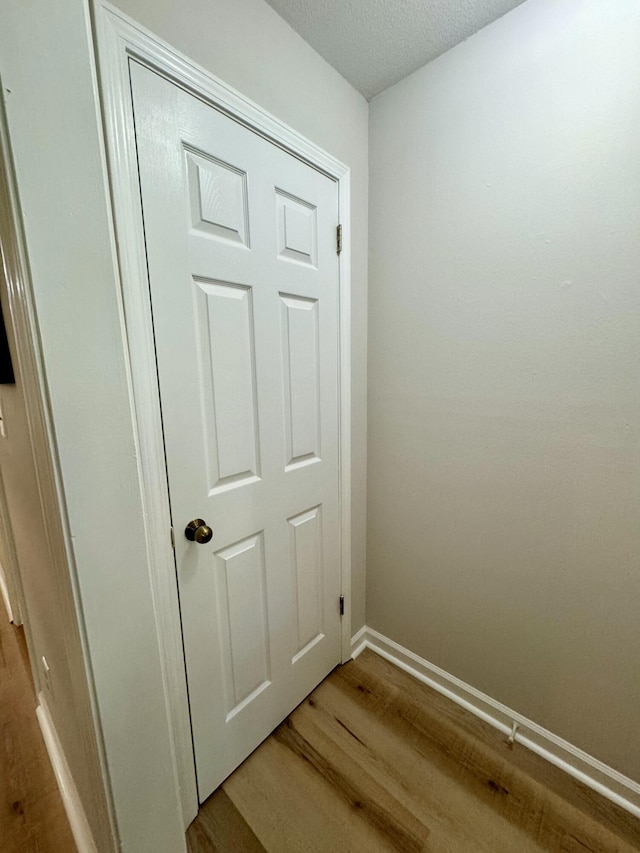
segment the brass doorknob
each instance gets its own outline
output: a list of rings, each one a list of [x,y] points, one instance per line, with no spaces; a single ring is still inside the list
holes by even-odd
[[[190,541],[194,541],[201,545],[207,543],[213,538],[213,532],[203,519],[194,519],[185,527],[185,537]]]

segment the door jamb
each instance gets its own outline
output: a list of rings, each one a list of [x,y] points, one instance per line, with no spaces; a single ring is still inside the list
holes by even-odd
[[[19,255],[22,247],[15,219],[15,194],[13,173],[4,103],[0,94],[0,166],[5,179],[0,178],[0,274],[3,280],[2,287],[6,308],[4,321],[9,339],[8,325],[15,326],[20,323],[20,312],[24,307],[24,298],[19,286],[22,259]],[[26,621],[26,605],[2,475],[0,471],[0,533],[4,546],[4,562],[0,567],[0,588],[10,621],[17,625],[24,625],[25,635],[29,635],[29,627]],[[23,354],[18,352],[22,341],[18,341],[15,327],[12,334],[15,340],[15,361]],[[20,363],[14,365],[16,373],[20,371]],[[25,398],[30,389],[24,388]],[[0,93],[4,91],[0,80]],[[5,416],[2,410],[0,417]]]
[[[174,554],[170,538],[171,523],[145,250],[128,65],[132,59],[148,67],[336,181],[338,189],[339,221],[342,225],[342,250],[339,256],[339,393],[341,560],[342,588],[345,604],[342,622],[342,662],[351,658],[351,398],[350,169],[141,26],[105,0],[92,0],[92,19],[97,51],[98,77],[111,200],[118,257],[119,291],[132,411],[136,432],[139,477],[144,508],[146,545],[165,686],[165,696],[171,722],[172,746],[186,829],[197,813],[198,805]]]
[[[21,579],[18,569],[18,565],[14,542],[2,476],[0,471],[0,537],[4,545],[4,562],[0,563],[0,592],[5,605],[9,621],[16,625],[23,625],[25,606]]]

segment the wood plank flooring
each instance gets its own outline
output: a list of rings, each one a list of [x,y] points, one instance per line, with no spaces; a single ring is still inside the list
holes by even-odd
[[[36,702],[22,629],[9,624],[4,609],[0,610],[0,853],[75,853],[76,849],[36,716]]]
[[[640,821],[517,744],[511,748],[502,734],[368,650],[356,660],[336,669],[204,804],[187,834],[189,853],[329,853],[376,853],[384,851],[450,853],[530,853],[559,850],[563,853],[631,853],[640,851]]]

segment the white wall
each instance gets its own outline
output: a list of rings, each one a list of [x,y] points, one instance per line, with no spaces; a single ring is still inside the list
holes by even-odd
[[[531,0],[374,100],[370,106],[370,271],[368,624],[634,778],[640,779],[638,711],[640,704],[640,524],[640,100],[640,5],[634,0]]]
[[[174,776],[149,578],[146,567],[134,439],[109,224],[87,8],[84,0],[32,1],[11,0],[0,7],[0,71],[6,91],[7,113],[15,158],[77,574],[116,815],[124,852],[177,853],[183,840]],[[367,177],[367,103],[261,0],[121,2],[123,10],[352,167],[353,202],[354,416],[354,629],[364,620],[364,553]]]

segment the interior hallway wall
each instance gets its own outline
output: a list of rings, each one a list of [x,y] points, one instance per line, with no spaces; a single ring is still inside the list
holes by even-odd
[[[370,224],[368,625],[632,777],[640,780],[640,744],[637,720],[640,699],[640,243],[640,5],[634,0],[531,0],[378,97],[370,105]]]

